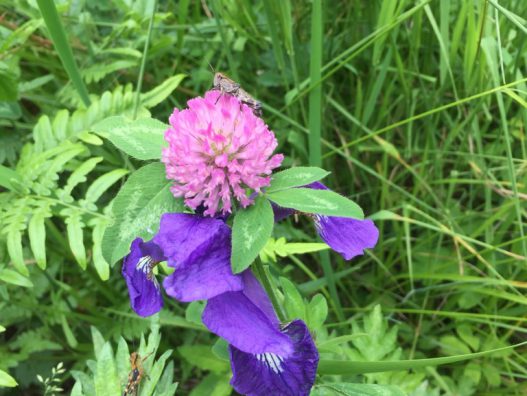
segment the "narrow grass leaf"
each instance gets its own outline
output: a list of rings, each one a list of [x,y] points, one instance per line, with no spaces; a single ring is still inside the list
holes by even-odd
[[[321,166],[321,141],[322,115],[322,87],[321,80],[322,58],[323,27],[322,0],[314,0],[312,3],[311,26],[311,33],[310,84],[309,107],[309,163],[313,166]]]
[[[446,357],[422,359],[391,361],[379,361],[361,362],[338,360],[321,360],[319,364],[318,373],[321,375],[351,375],[390,371],[406,370],[417,369],[427,367],[454,363],[469,360],[510,350],[527,345],[527,341],[513,345],[474,353],[457,355]]]
[[[70,45],[69,45],[65,31],[53,0],[36,0],[50,34],[52,40],[64,67],[85,106],[90,106],[90,101],[87,89],[77,67]]]
[[[332,383],[330,384],[324,384],[316,386],[312,391],[311,396],[404,396],[407,394],[396,386],[391,386],[371,384],[347,383]]]
[[[147,62],[149,45],[153,30],[154,19],[157,7],[157,0],[153,0],[153,5],[149,21],[148,29],[141,61],[140,70],[138,76],[135,99],[134,103],[133,112],[133,116],[134,120],[137,117],[141,98],[141,94],[142,86],[146,63]]]

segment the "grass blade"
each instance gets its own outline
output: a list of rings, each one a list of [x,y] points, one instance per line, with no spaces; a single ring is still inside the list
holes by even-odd
[[[337,360],[321,360],[319,364],[318,373],[322,375],[326,374],[337,375],[343,374],[345,375],[404,370],[420,368],[447,364],[474,359],[483,356],[514,349],[527,344],[527,342],[523,342],[514,345],[473,353],[445,357],[422,359],[409,360],[389,361],[360,362]]]
[[[55,47],[65,69],[72,82],[79,94],[85,106],[89,106],[91,102],[90,101],[87,88],[83,81],[74,58],[73,53],[67,39],[64,29],[53,0],[37,0],[38,5]]]
[[[135,98],[133,116],[134,119],[136,119],[140,101],[143,78],[145,69],[146,61],[148,54],[148,49],[152,33],[154,19],[157,7],[157,0],[154,0],[154,4],[152,8],[152,13],[149,22],[148,31],[143,52],[142,58],[138,80],[136,89],[137,89]]]
[[[314,0],[312,8],[311,35],[310,81],[312,86],[310,91],[309,100],[309,161],[311,166],[321,167],[321,146],[320,142],[321,134],[321,116],[322,84],[313,84],[321,80],[322,55],[323,21],[321,0]]]

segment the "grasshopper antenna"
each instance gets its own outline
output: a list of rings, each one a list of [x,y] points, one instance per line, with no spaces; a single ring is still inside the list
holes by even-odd
[[[146,355],[142,358],[142,362],[143,362],[149,358],[147,357],[149,357],[156,351],[154,350],[152,351]]]
[[[210,62],[207,61],[208,64],[213,74],[216,74],[216,71]]]

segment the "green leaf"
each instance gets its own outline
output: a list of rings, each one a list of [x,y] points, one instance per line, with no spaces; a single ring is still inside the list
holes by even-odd
[[[355,203],[339,194],[329,190],[317,190],[306,188],[293,188],[291,189],[266,194],[267,198],[282,207],[295,209],[301,212],[309,213],[313,213],[331,216],[348,217],[358,219],[363,219],[364,215],[361,208]]]
[[[91,133],[87,131],[80,132],[77,136],[80,140],[86,143],[97,146],[100,146],[104,144],[104,141],[100,137],[93,133]]]
[[[41,76],[33,79],[33,80],[22,82],[19,85],[19,91],[22,93],[27,93],[40,87],[55,79],[55,76],[52,74],[46,74],[48,75]]]
[[[512,349],[527,345],[527,341],[502,348],[493,349],[480,352],[437,358],[407,360],[387,361],[371,361],[365,362],[338,360],[321,360],[319,364],[318,371],[319,375],[350,375],[389,371],[405,370],[422,368],[427,367],[454,363],[473,359],[484,356],[512,350]]]
[[[222,338],[218,338],[214,344],[212,348],[212,352],[217,358],[227,362],[230,362],[229,345],[226,340]]]
[[[341,352],[341,348],[339,345],[346,343],[355,339],[359,337],[363,337],[368,335],[365,333],[358,333],[352,334],[330,338],[327,340],[317,343],[317,347],[319,351],[325,351],[337,353]]]
[[[84,244],[84,236],[83,229],[85,225],[82,221],[81,214],[79,211],[72,209],[73,210],[67,209],[62,212],[65,213],[69,213],[68,217],[65,219],[69,245],[74,257],[81,268],[85,270],[87,266],[86,252]]]
[[[160,103],[164,100],[178,87],[180,83],[186,76],[183,74],[178,74],[169,78],[152,90],[141,95],[141,101],[144,107],[150,108],[155,106]]]
[[[266,191],[269,193],[296,187],[305,186],[326,177],[330,172],[317,167],[293,167],[273,174],[271,184]]]
[[[84,396],[83,392],[82,391],[82,384],[79,382],[75,382],[75,383],[71,391],[70,396]]]
[[[14,267],[23,275],[28,276],[29,272],[25,264],[23,256],[22,239],[22,235],[20,231],[15,229],[16,230],[10,230],[7,234],[7,247],[9,255],[11,258]]]
[[[125,169],[115,169],[111,171],[100,176],[92,182],[87,191],[85,197],[86,201],[93,203],[97,201],[104,192],[124,176],[130,172]]]
[[[311,253],[329,249],[328,245],[324,243],[288,243],[284,237],[276,239],[270,238],[264,248],[260,253],[260,257],[264,263],[270,260],[276,263],[276,255],[284,257],[300,254]]]
[[[97,164],[103,160],[103,157],[93,157],[88,160],[84,162],[74,170],[68,179],[63,189],[63,194],[69,196],[73,190],[77,185],[86,181],[86,175],[92,171],[97,165]]]
[[[324,243],[317,243],[313,242],[307,243],[287,243],[285,238],[281,238],[276,241],[274,252],[275,251],[279,256],[284,257],[292,255],[299,254],[311,253],[329,249],[328,245]]]
[[[16,120],[20,118],[22,115],[22,111],[20,106],[19,103],[15,102],[4,102],[0,101],[0,119],[12,120]]]
[[[352,358],[358,361],[363,360],[368,361],[395,360],[399,359],[400,351],[397,344],[397,326],[390,327],[387,321],[383,316],[380,305],[376,305],[368,315],[364,316],[362,325],[355,319],[351,320],[353,334],[360,333],[367,333],[369,336],[355,339],[352,342],[357,351],[352,354]]]
[[[18,384],[14,378],[9,375],[9,374],[2,370],[0,370],[0,387],[14,387],[18,385]]]
[[[175,198],[169,190],[171,182],[166,180],[164,164],[157,162],[145,166],[134,172],[129,178],[116,196],[112,207],[114,222],[104,233],[102,244],[102,252],[105,259],[112,265],[120,259],[128,252],[132,240],[138,237],[148,240],[158,231],[161,214],[172,212],[181,212],[183,208],[182,201]]]
[[[92,326],[91,327],[92,342],[94,347],[94,353],[97,360],[105,342],[104,338],[100,332],[96,327]]]
[[[312,299],[306,309],[307,315],[307,323],[308,327],[312,330],[316,330],[320,328],[326,320],[328,313],[328,307],[327,302],[325,298],[322,294],[316,294]]]
[[[395,386],[389,386],[369,384],[339,383],[333,383],[329,384],[324,384],[316,386],[311,393],[311,396],[405,396],[406,394],[399,388]]]
[[[74,349],[78,346],[78,342],[69,324],[65,315],[63,315],[65,314],[61,315],[61,323],[64,334],[67,342],[70,347]]]
[[[188,304],[188,305],[185,312],[185,319],[189,322],[194,323],[200,326],[202,326],[203,325],[201,317],[205,308],[205,303],[202,301],[193,301]]]
[[[291,321],[296,319],[300,319],[305,320],[306,314],[305,308],[304,301],[302,297],[294,284],[285,277],[281,277],[279,278],[284,294],[284,307],[287,315],[287,319]]]
[[[110,268],[109,264],[105,259],[102,253],[102,241],[105,230],[107,226],[106,221],[97,219],[91,224],[93,225],[92,238],[93,242],[92,253],[92,258],[94,266],[100,278],[104,281],[109,279],[110,272]]]
[[[21,182],[21,178],[17,172],[13,170],[2,165],[0,165],[0,186],[4,187],[10,190],[14,190],[14,189],[12,182],[14,180]]]
[[[453,335],[447,335],[439,338],[439,343],[444,354],[449,355],[463,354],[467,354],[471,352],[470,348],[462,341]]]
[[[126,342],[123,337],[119,337],[117,349],[115,357],[116,363],[116,367],[119,378],[121,383],[126,383],[129,373],[131,369],[130,358],[130,354],[128,346]]]
[[[121,391],[120,381],[119,380],[111,346],[109,342],[105,343],[97,357],[96,372],[94,378],[96,396],[116,395],[120,395]]]
[[[91,129],[101,136],[109,140],[118,148],[127,154],[137,159],[144,160],[160,159],[162,149],[166,144],[164,137],[164,133],[169,126],[155,119],[149,118],[143,118],[134,120],[121,116],[112,116],[101,121],[94,125]]]
[[[166,363],[166,361],[170,356],[172,354],[172,350],[167,350],[163,355],[156,360],[152,367],[148,372],[148,380],[143,384],[141,392],[141,396],[149,396],[153,395]]]
[[[46,237],[45,218],[50,217],[51,213],[45,207],[40,210],[35,211],[29,222],[28,231],[30,246],[38,266],[42,269],[46,269],[46,246],[45,241]]]
[[[211,371],[217,373],[228,372],[229,366],[227,362],[217,358],[212,352],[211,347],[207,345],[184,345],[177,349],[181,356],[194,366],[207,371]]]
[[[0,63],[0,101],[16,101],[18,98],[18,79],[16,74],[4,63]]]
[[[156,386],[155,391],[155,396],[175,396],[178,384],[173,382],[174,372],[175,372],[174,367],[174,362],[170,361],[166,366],[160,379]]]
[[[266,244],[271,235],[274,224],[274,217],[272,208],[269,202],[265,197],[260,195],[256,199],[254,204],[246,209],[238,211],[234,217],[232,235],[232,248],[231,265],[233,273],[239,273],[246,269],[255,259],[260,251]]]
[[[478,351],[480,344],[480,338],[474,334],[472,326],[467,323],[463,323],[456,326],[456,330],[461,339],[467,343],[474,351]]]
[[[8,269],[4,268],[0,270],[0,280],[4,282],[20,286],[30,288],[34,286],[31,280],[15,271]]]
[[[204,378],[199,385],[198,385],[190,392],[190,396],[228,396],[232,394],[232,388],[229,383],[231,375],[230,373],[226,374],[219,375],[214,373],[211,373],[204,377]]]
[[[82,372],[75,370],[71,370],[70,372],[72,376],[76,381],[76,387],[78,383],[82,390],[81,396],[95,396],[95,386],[93,378]],[[73,390],[71,395],[73,395]],[[95,362],[89,361],[93,363]]]

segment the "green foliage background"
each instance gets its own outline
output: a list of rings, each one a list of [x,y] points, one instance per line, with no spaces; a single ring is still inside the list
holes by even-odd
[[[225,72],[264,104],[264,117],[280,141],[279,151],[286,155],[284,166],[320,165],[331,172],[325,183],[359,203],[380,227],[379,245],[350,263],[316,245],[295,245],[315,240],[310,222],[280,224],[277,239],[269,242],[260,257],[269,264],[289,318],[303,317],[314,331],[322,357],[362,362],[421,358],[465,354],[512,345],[525,340],[527,244],[525,229],[527,214],[526,72],[527,4],[524,0],[432,0],[314,1],[286,0],[160,1],[156,10],[154,1],[56,1],[56,5],[81,77],[89,95],[89,106],[72,83],[51,40],[39,7],[46,1],[0,0],[0,326],[0,382],[8,383],[7,371],[20,386],[0,389],[0,394],[44,394],[36,375],[47,377],[60,361],[66,369],[60,380],[67,394],[92,380],[115,365],[115,387],[123,386],[128,351],[140,349],[142,335],[162,333],[156,356],[160,378],[156,394],[173,394],[173,382],[179,383],[177,394],[229,395],[229,369],[222,346],[200,325],[200,304],[182,305],[172,300],[153,322],[132,314],[119,264],[111,266],[102,253],[102,236],[111,221],[111,202],[129,174],[145,163],[119,151],[95,126],[106,117],[150,116],[165,123],[174,107],[183,108],[189,98],[203,94],[212,84],[212,68]],[[337,376],[321,375],[313,395],[359,394],[363,386],[336,383],[381,384],[386,388],[368,387],[369,394],[454,395],[522,395],[527,372],[524,346],[463,363],[433,368]],[[147,395],[157,383],[153,381],[142,390]],[[152,24],[148,52],[143,51]]]

